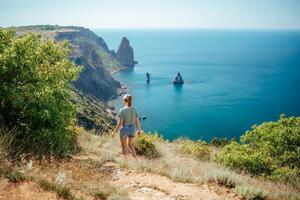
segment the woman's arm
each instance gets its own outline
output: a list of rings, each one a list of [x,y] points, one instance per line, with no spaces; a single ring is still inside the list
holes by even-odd
[[[118,119],[117,125],[116,126],[111,135],[112,135],[113,138],[115,135],[120,129],[123,123],[123,120],[122,119]]]
[[[136,131],[139,136],[141,133],[140,123],[139,116],[137,116],[135,121],[136,125],[137,131]]]

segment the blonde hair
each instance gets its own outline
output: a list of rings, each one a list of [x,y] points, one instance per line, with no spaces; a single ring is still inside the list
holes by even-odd
[[[127,95],[124,95],[123,99],[127,106],[130,107],[132,104],[132,96],[129,94],[125,94]]]

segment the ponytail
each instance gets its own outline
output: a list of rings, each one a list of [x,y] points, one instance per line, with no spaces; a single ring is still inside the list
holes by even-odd
[[[129,108],[132,104],[132,96],[129,94],[127,94],[123,97],[124,101]]]

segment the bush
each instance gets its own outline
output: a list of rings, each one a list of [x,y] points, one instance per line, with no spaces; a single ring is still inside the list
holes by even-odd
[[[226,138],[220,138],[214,137],[211,141],[210,143],[214,146],[217,147],[223,147],[230,143],[231,142]],[[236,141],[236,138],[233,138],[231,141]]]
[[[70,125],[74,122],[76,109],[72,104],[70,100],[70,81],[75,80],[79,74],[80,68],[76,67],[75,64],[68,59],[68,49],[66,43],[56,43],[51,40],[42,40],[39,36],[32,34],[26,34],[20,37],[16,37],[15,31],[7,29],[0,29],[0,121],[9,129],[17,129],[18,132],[11,143],[9,150],[9,154],[13,157],[17,157],[21,154],[13,147],[22,147],[22,153],[26,153],[38,155],[39,157],[51,155],[61,157],[65,156],[74,148],[76,135],[70,129]]]
[[[162,138],[156,134],[146,134],[144,133],[140,135],[142,136],[137,137],[134,143],[134,146],[137,154],[145,157],[150,159],[153,158],[158,158],[161,156],[159,152],[156,147],[155,143],[158,139]]]
[[[258,126],[253,126],[251,131],[247,131],[241,138],[241,144],[234,142],[224,147],[217,156],[217,160],[221,163],[232,168],[235,168],[250,172],[255,175],[262,175],[272,180],[283,181],[297,185],[299,183],[300,169],[300,117],[292,117],[288,118],[283,115],[280,118],[277,122],[266,122]]]
[[[197,159],[204,160],[209,160],[211,157],[212,149],[210,145],[209,145],[204,141],[199,140],[195,141],[194,141],[187,139],[180,139],[176,141],[180,144],[180,148],[183,153],[189,154],[196,157]]]

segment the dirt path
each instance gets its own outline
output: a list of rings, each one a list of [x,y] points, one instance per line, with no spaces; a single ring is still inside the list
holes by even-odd
[[[130,170],[117,168],[115,163],[110,162],[103,165],[103,172],[106,171],[111,175],[111,183],[125,189],[129,192],[129,197],[133,200],[176,200],[180,199],[185,200],[222,200],[226,199],[231,200],[235,200],[239,199],[229,190],[216,186],[210,186],[206,184],[200,186],[195,184],[175,182],[167,177],[156,174],[135,172]],[[217,194],[216,189],[218,192]]]

